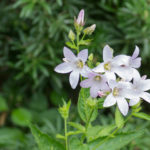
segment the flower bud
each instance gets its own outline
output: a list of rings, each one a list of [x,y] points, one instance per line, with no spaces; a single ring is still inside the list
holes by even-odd
[[[91,53],[88,58],[90,62],[91,61],[93,60],[93,53]]]
[[[84,10],[82,9],[79,13],[78,17],[79,18],[75,19],[75,24],[79,25],[80,26],[84,26],[85,22],[84,21]]]
[[[95,108],[97,104],[97,100],[96,99],[92,99],[90,96],[87,100],[87,105],[92,108]]]
[[[70,100],[67,104],[64,100],[64,102],[63,106],[59,108],[59,111],[61,115],[64,119],[67,119],[69,115],[69,111],[71,103],[71,102]]]
[[[74,41],[75,39],[75,35],[73,31],[71,29],[68,36],[71,41]]]
[[[96,25],[97,24],[94,24],[89,27],[85,28],[83,32],[84,32],[84,34],[90,35],[95,31]]]

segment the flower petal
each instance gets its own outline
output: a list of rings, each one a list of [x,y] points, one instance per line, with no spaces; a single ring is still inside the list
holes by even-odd
[[[79,72],[75,71],[71,72],[71,73],[69,77],[69,81],[71,85],[71,86],[74,90],[76,88],[79,81]]]
[[[57,66],[56,66],[54,70],[59,73],[68,73],[72,71],[72,67],[68,64],[70,63],[63,62],[65,63],[62,63]]]
[[[141,65],[141,58],[140,57],[132,60],[131,61],[130,63],[131,67],[135,68],[139,68]]]
[[[88,51],[89,50],[85,49],[81,51],[80,51],[78,55],[79,60],[80,59],[85,63],[87,61],[88,57]]]
[[[105,100],[103,106],[105,107],[109,107],[115,104],[116,103],[116,99],[112,94],[112,93],[108,95]]]
[[[84,22],[84,10],[82,9],[79,13],[77,20],[78,25],[79,24],[83,24]]]
[[[142,98],[149,103],[150,103],[150,94],[146,92],[144,92],[139,96]]]
[[[134,98],[129,101],[129,105],[132,106],[136,105],[140,100],[140,98],[138,97],[136,98]]]
[[[106,72],[105,74],[108,81],[111,80],[116,80],[116,76],[115,73],[111,72]]]
[[[88,66],[84,65],[84,66],[80,72],[83,77],[88,77],[91,72],[92,72],[90,68]]]
[[[106,45],[103,50],[103,58],[104,62],[110,61],[113,57],[113,50],[107,45]]]
[[[64,47],[63,52],[65,57],[68,61],[72,61],[76,59],[76,57],[72,51],[68,48],[66,47]]]
[[[90,93],[91,97],[93,97],[94,98],[98,96],[98,92],[100,89],[101,88],[97,85],[93,85],[90,89]]]
[[[91,79],[86,79],[80,83],[80,86],[84,88],[88,88],[92,85],[92,81],[94,80]]]
[[[100,63],[98,66],[92,69],[94,72],[105,72],[104,67],[104,63]]]
[[[117,100],[117,104],[119,109],[121,113],[125,116],[127,115],[129,108],[127,101],[122,97],[118,97]]]
[[[116,80],[109,80],[108,83],[109,87],[112,89],[118,86],[118,82],[117,84]]]
[[[134,59],[138,57],[139,53],[139,48],[140,47],[136,46],[134,52],[132,56],[132,59]]]
[[[148,80],[143,80],[137,81],[137,85],[138,84],[140,89],[143,91],[145,91],[150,90],[150,79],[146,79]]]
[[[131,81],[132,77],[133,79],[132,75],[133,71],[132,68],[128,67],[115,66],[113,69],[113,70],[117,75],[123,79],[128,80],[126,81]]]

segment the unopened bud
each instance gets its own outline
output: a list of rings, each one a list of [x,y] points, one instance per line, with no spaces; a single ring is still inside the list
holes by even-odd
[[[75,35],[73,31],[71,29],[68,36],[71,41],[74,41],[75,39]]]
[[[90,62],[91,61],[93,60],[93,53],[91,53],[88,58]]]
[[[80,26],[84,26],[85,22],[84,24],[84,10],[82,9],[79,13],[78,17],[79,18],[75,19],[75,24],[79,25]]]
[[[90,96],[87,100],[87,105],[92,108],[94,108],[97,104],[97,100],[96,99],[92,99]]]
[[[64,119],[67,119],[69,115],[69,111],[71,103],[71,102],[70,100],[67,104],[64,100],[64,102],[63,106],[59,108],[59,111],[61,115]]]
[[[90,35],[95,31],[96,25],[97,24],[94,24],[89,27],[85,28],[83,32],[84,32],[84,34]]]

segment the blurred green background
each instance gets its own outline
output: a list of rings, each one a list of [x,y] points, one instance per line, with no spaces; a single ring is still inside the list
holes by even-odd
[[[78,12],[83,8],[85,9],[85,14],[86,26],[88,26],[95,23],[97,25],[95,33],[93,35],[93,42],[88,48],[90,53],[94,53],[95,57],[98,61],[101,61],[102,48],[108,43],[114,50],[116,54],[120,53],[131,54],[137,44],[141,50],[140,54],[142,58],[142,66],[140,70],[141,74],[147,74],[150,78],[150,71],[149,67],[150,53],[150,0],[85,0],[1,0],[0,2],[0,150],[37,150],[37,147],[27,125],[30,121],[38,125],[43,131],[55,137],[56,133],[63,132],[63,123],[57,110],[58,106],[62,105],[62,97],[66,100],[72,97],[72,103],[74,104],[71,111],[70,120],[80,121],[75,108],[79,87],[74,92],[70,87],[67,75],[61,75],[54,72],[54,67],[62,61],[63,55],[62,51],[66,41],[68,40],[68,31],[73,28],[74,16],[77,16]],[[144,137],[133,142],[126,148],[123,150],[150,150],[150,130],[148,130]],[[137,128],[150,128],[150,123],[142,120],[131,120],[132,125],[129,123],[125,130]],[[106,112],[102,112],[96,121],[104,125],[114,120],[114,115]],[[150,105],[143,108],[148,114],[149,112]]]

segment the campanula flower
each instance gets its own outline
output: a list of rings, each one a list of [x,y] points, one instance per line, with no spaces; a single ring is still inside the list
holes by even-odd
[[[59,73],[70,73],[69,80],[70,83],[72,88],[75,89],[79,81],[79,78],[81,74],[83,77],[87,77],[90,70],[85,64],[86,60],[87,62],[88,55],[88,51],[89,50],[85,49],[79,52],[77,56],[73,55],[75,54],[69,49],[70,48],[64,47],[63,51],[65,59],[64,57],[64,60],[63,58],[64,62],[60,64],[57,67],[56,65],[55,71]]]
[[[105,75],[100,74],[92,72],[88,74],[88,79],[86,79],[80,83],[81,87],[86,88],[90,88],[90,93],[91,97],[95,98],[96,97],[99,95],[99,91],[101,90],[104,91],[108,91],[109,89],[108,85],[107,84],[107,79]]]

